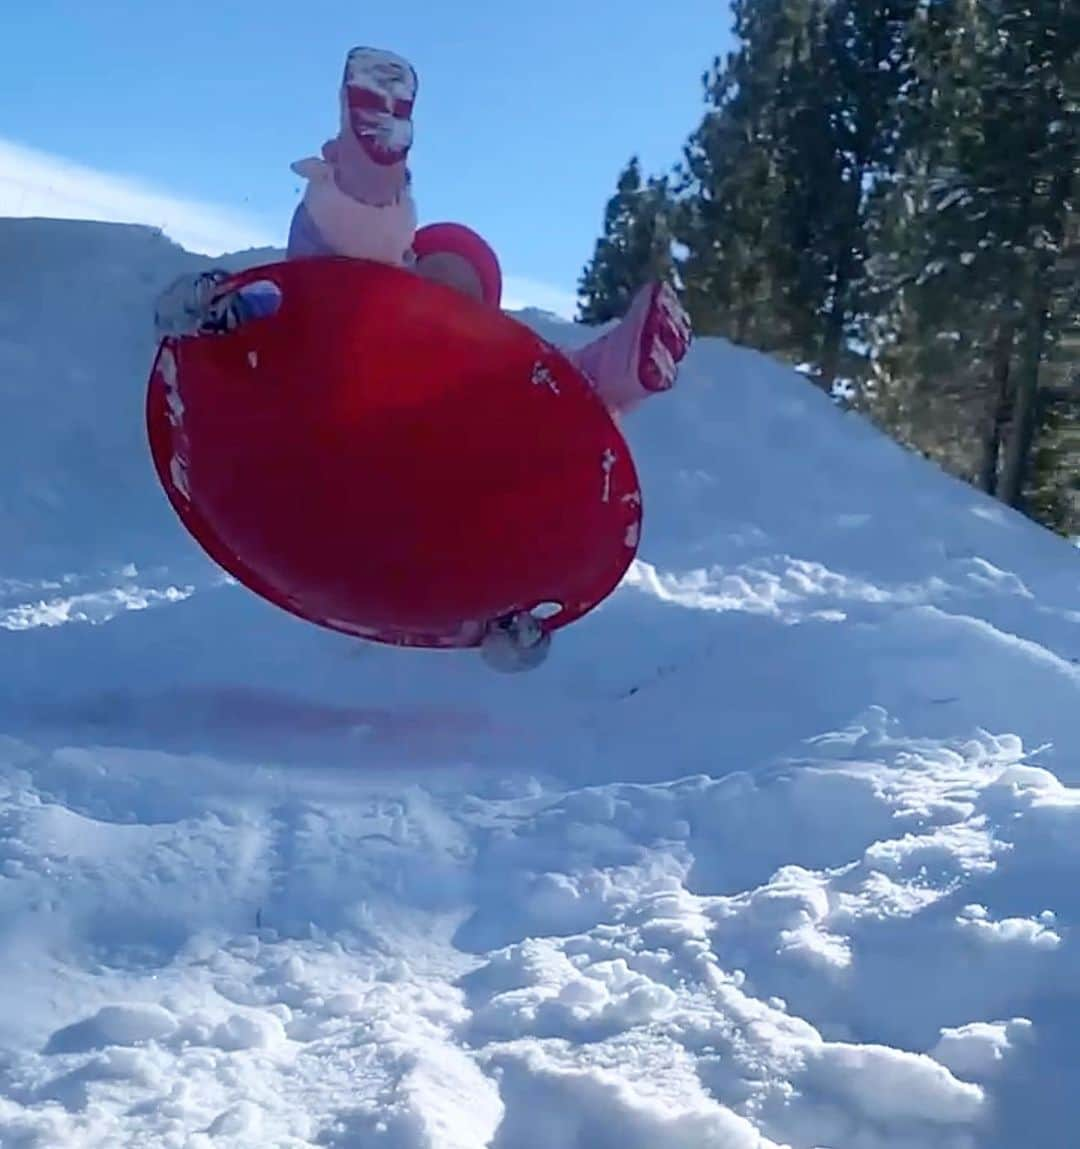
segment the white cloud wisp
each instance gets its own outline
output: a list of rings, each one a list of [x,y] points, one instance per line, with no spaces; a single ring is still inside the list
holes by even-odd
[[[156,227],[189,251],[212,256],[243,249],[272,246],[277,242],[264,227],[238,213],[216,205],[184,199],[125,176],[104,172],[0,138],[0,216],[84,219],[105,222],[141,224]]]
[[[239,250],[279,246],[283,241],[258,222],[218,205],[182,198],[130,177],[102,171],[0,137],[0,217],[77,219],[154,226],[189,251],[214,257]],[[573,293],[556,286],[510,275],[505,278],[503,308],[514,311],[532,307],[570,320],[577,307]]]

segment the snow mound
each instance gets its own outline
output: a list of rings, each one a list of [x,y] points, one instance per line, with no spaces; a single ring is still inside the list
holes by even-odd
[[[206,263],[140,227],[0,220],[0,255],[23,271],[0,288],[0,596],[0,1145],[379,1147],[390,1149],[997,1149],[1064,1145],[1080,1117],[1076,926],[1080,918],[1080,615],[1076,550],[902,451],[768,359],[713,339],[695,345],[679,390],[646,406],[628,426],[647,497],[642,558],[605,606],[558,637],[550,664],[521,680],[490,676],[470,654],[414,654],[355,644],[278,613],[220,576],[175,523],[150,469],[141,424],[153,294],[178,272]],[[560,343],[590,334],[534,313],[525,318]],[[274,257],[252,251],[232,266]]]

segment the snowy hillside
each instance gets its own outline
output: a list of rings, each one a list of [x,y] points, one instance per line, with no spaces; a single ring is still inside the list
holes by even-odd
[[[176,524],[154,479],[142,435],[153,293],[196,259],[142,228],[4,219],[0,223],[0,834],[0,1146],[465,1149],[1048,1149],[1071,1144],[1080,1113],[1080,734],[1080,568],[1076,550],[905,453],[765,358],[713,340],[695,346],[678,390],[641,408],[628,427],[647,495],[642,561],[603,609],[558,636],[550,663],[521,679],[491,676],[472,655],[411,653],[355,644],[286,616],[225,581]],[[587,337],[572,326],[529,316],[559,342]]]

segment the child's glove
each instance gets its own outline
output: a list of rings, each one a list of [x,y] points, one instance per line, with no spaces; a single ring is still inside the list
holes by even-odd
[[[156,300],[154,321],[157,340],[170,336],[180,336],[231,331],[239,324],[241,317],[231,302],[233,295],[216,298],[221,285],[232,276],[225,269],[215,268],[193,275],[183,275],[168,286]]]

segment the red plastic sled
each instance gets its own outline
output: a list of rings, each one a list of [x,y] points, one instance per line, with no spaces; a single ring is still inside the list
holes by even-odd
[[[556,630],[590,611],[616,587],[637,551],[642,510],[638,479],[628,447],[607,410],[584,378],[560,352],[519,322],[406,271],[364,261],[328,258],[266,265],[238,275],[233,285],[269,280],[283,292],[279,311],[226,334],[164,340],[154,363],[146,399],[149,440],[156,472],[178,516],[209,556],[247,588],[305,620],[366,639],[409,646],[474,647],[489,619],[545,605],[543,627]]]

